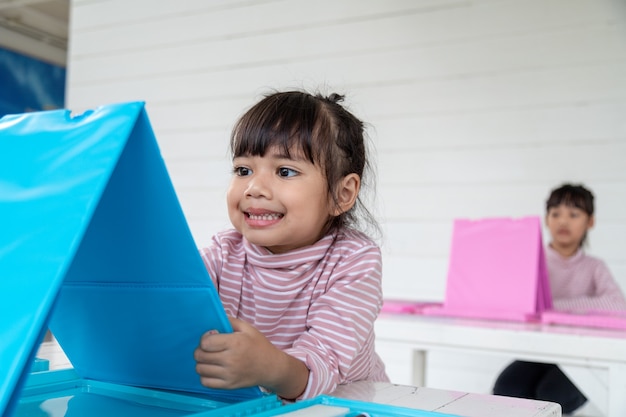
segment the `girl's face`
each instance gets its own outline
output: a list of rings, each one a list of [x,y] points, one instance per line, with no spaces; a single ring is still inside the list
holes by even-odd
[[[585,211],[576,207],[563,204],[550,208],[546,216],[546,224],[551,234],[552,239],[551,244],[555,249],[574,250],[579,247],[587,231],[593,226],[594,220],[593,216],[589,216]]]
[[[281,154],[278,148],[272,148],[263,156],[248,156],[233,158],[233,174],[227,194],[227,202],[229,215],[232,225],[251,243],[265,247],[274,253],[282,253],[312,244],[321,238],[328,221],[333,214],[332,203],[329,198],[327,184],[320,168],[309,161],[298,157],[297,153],[292,153],[291,158]]]

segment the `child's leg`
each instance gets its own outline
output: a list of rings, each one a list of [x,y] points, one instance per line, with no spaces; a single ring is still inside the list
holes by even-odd
[[[587,400],[583,393],[579,390],[557,366],[555,364],[546,374],[538,387],[537,391],[538,399],[559,403],[562,407],[563,414],[570,414],[584,404]]]
[[[551,364],[529,362],[516,360],[507,366],[499,375],[494,385],[493,392],[496,395],[501,395],[522,398],[537,399],[537,388],[546,374],[551,368]]]

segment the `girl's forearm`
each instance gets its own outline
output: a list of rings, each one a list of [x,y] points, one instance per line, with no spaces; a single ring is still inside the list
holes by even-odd
[[[308,382],[309,374],[309,370],[303,362],[296,358],[284,352],[277,349],[276,357],[271,361],[268,374],[268,379],[266,383],[262,385],[282,398],[289,400],[297,399],[305,390]]]

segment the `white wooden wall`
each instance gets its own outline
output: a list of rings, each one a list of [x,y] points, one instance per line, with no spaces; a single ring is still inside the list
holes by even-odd
[[[544,202],[550,189],[565,181],[584,182],[597,194],[597,225],[590,235],[590,252],[603,258],[626,290],[626,30],[626,1],[620,0],[86,0],[72,0],[68,72],[67,107],[77,111],[113,102],[145,100],[151,121],[197,244],[205,244],[214,232],[229,226],[224,199],[230,166],[227,154],[228,132],[238,116],[270,89],[299,88],[347,93],[349,107],[369,124],[377,170],[376,212],[384,229],[384,288],[387,297],[441,300],[444,293],[452,220],[457,217],[544,215]],[[467,378],[463,386],[445,377],[431,379],[433,385],[485,392],[493,375],[489,370],[481,380]]]

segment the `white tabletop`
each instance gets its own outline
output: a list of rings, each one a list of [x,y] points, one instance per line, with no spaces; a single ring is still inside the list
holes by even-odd
[[[560,405],[548,402],[482,394],[476,394],[386,383],[358,382],[341,386],[330,395],[337,397],[403,407],[467,417],[558,417],[562,415]]]
[[[541,362],[556,363],[599,410],[602,416],[626,416],[626,330],[618,330],[532,323],[414,315],[382,314],[376,322],[377,349],[388,367],[388,371],[393,381],[420,386],[426,385],[424,377],[428,372],[428,362],[424,359],[431,352],[437,351],[446,352],[473,353]]]

